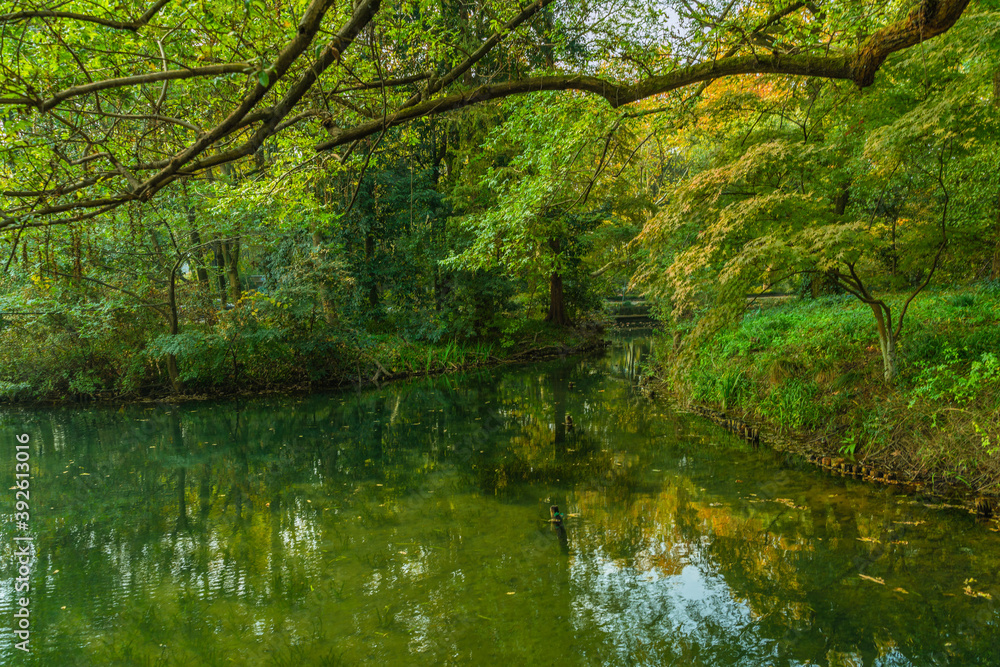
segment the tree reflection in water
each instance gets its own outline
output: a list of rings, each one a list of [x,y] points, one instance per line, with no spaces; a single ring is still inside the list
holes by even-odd
[[[231,403],[138,406],[112,410],[7,411],[3,424],[33,433],[39,509],[32,519],[39,554],[32,582],[37,664],[474,664],[751,665],[774,664],[1000,664],[996,572],[1000,559],[998,535],[965,515],[844,479],[824,477],[770,452],[754,450],[705,421],[648,403],[631,384],[649,349],[643,340],[622,340],[602,359],[573,359],[384,387],[380,391]],[[12,613],[13,580],[0,587],[0,614]],[[548,524],[551,503],[568,515],[562,527]],[[0,662],[13,661],[11,638],[2,637]]]

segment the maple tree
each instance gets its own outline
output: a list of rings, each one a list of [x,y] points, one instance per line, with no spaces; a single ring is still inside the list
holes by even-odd
[[[859,99],[841,84],[763,79],[748,87],[720,87],[704,100],[699,121],[680,143],[689,158],[690,176],[676,183],[667,206],[649,221],[641,236],[652,255],[637,280],[649,283],[673,303],[675,316],[681,318],[712,293],[715,314],[701,323],[703,330],[746,311],[746,297],[804,274],[853,295],[868,306],[874,316],[887,384],[898,377],[898,346],[909,307],[940,270],[957,277],[969,271],[968,258],[990,256],[997,239],[993,221],[997,187],[994,146],[1000,137],[991,91],[996,64],[995,11],[979,12],[934,49],[907,55],[889,69],[893,83],[873,89]],[[877,295],[880,290],[905,292],[899,299]],[[989,269],[990,261],[972,267],[981,275]]]

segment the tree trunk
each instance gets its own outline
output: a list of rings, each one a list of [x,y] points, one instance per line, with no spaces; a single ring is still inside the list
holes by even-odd
[[[897,341],[891,327],[891,316],[887,317],[887,313],[883,312],[884,305],[880,303],[871,303],[870,306],[876,319],[884,369],[884,383],[891,386],[898,376],[897,353]]]
[[[375,264],[374,260],[375,246],[375,242],[374,235],[369,231],[365,237],[365,259],[367,271],[367,284],[369,306],[373,311],[378,308],[379,302],[379,296],[378,285],[375,274]]]
[[[825,277],[822,273],[814,273],[811,278],[809,284],[810,290],[810,294],[813,299],[817,298],[821,295]]]
[[[335,306],[329,296],[330,290],[325,282],[320,285],[320,291],[319,296],[325,322],[330,327],[337,325],[337,314]],[[313,251],[318,260],[324,255],[323,242],[323,238],[314,221],[313,225],[312,236]]]
[[[228,302],[227,298],[226,279],[226,265],[225,254],[223,248],[224,241],[215,241],[212,246],[213,252],[213,263],[215,267],[221,301],[221,309],[225,309]]]
[[[542,24],[544,29],[541,36],[542,43],[541,50],[546,66],[547,70],[551,71],[555,69],[554,60],[554,52],[552,40],[554,39],[554,19],[552,6],[548,6],[540,9]]]
[[[179,320],[176,302],[176,291],[175,287],[176,277],[176,272],[179,265],[179,260],[174,266],[170,273],[168,287],[168,306],[169,328],[171,336],[176,336],[179,332]],[[173,353],[169,353],[166,360],[168,376],[170,380],[173,391],[179,393],[183,391],[183,383],[180,377],[176,357]]]
[[[829,271],[814,274],[810,282],[811,297],[817,298],[832,285],[836,283],[836,277]],[[843,216],[850,201],[850,182],[845,182],[840,186],[840,190],[833,200],[834,215]]]
[[[193,256],[198,280],[200,287],[207,292],[209,288],[209,278],[207,270],[205,266],[204,253],[200,234],[196,229],[190,233],[190,240],[194,248]],[[189,220],[191,220],[193,215],[193,209],[189,209]]]
[[[158,262],[161,266],[167,263],[166,259],[158,238],[158,233],[155,227],[150,227],[148,231],[152,246]]]
[[[545,321],[561,326],[568,326],[572,324],[566,313],[563,286],[563,280],[561,274],[554,269],[550,275],[549,288],[549,308]],[[549,240],[549,245],[554,257],[558,256],[560,249],[560,240],[553,238]]]
[[[897,357],[896,340],[890,331],[884,338],[880,335],[880,342],[883,359],[884,369],[884,380],[887,385],[892,385],[898,376]]]
[[[180,378],[176,357],[173,353],[169,353],[166,360],[168,376],[170,380],[172,389],[175,393],[179,393],[183,391],[183,383]]]
[[[195,266],[200,287],[207,293],[209,288],[209,278],[205,263],[204,254],[200,233],[195,226],[197,219],[195,207],[189,194],[186,181],[182,181],[182,187],[185,198],[186,218],[191,229],[190,236],[191,243],[194,248],[193,259]]]
[[[442,164],[444,163],[446,169],[450,169],[449,163],[446,161],[448,153],[448,130],[442,133],[440,141],[436,132],[432,133],[433,145],[433,159],[431,167],[431,182],[434,189],[438,188],[442,172]],[[439,264],[435,261],[434,266],[432,287],[435,306],[435,311],[440,313],[443,307],[444,285],[446,279],[442,274]],[[431,240],[436,246],[433,252],[437,253],[437,248],[446,248],[446,216],[436,216],[431,222]],[[433,120],[430,126],[435,127]]]
[[[242,293],[238,267],[240,250],[240,240],[237,238],[223,243],[223,252],[225,256],[226,270],[228,278],[231,299],[234,305],[240,300]]]

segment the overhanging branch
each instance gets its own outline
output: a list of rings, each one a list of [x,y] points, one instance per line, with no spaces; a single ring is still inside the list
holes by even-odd
[[[112,19],[73,12],[50,10],[28,10],[4,14],[0,15],[0,24],[11,24],[34,18],[46,18],[65,19],[92,23],[114,29],[132,31],[136,31],[147,24],[170,0],[159,0],[138,18],[131,21],[119,21]]]
[[[435,115],[496,99],[536,92],[574,90],[599,95],[615,108],[693,84],[735,75],[756,74],[780,74],[849,80],[863,88],[873,84],[875,74],[889,55],[946,32],[964,12],[969,0],[923,0],[907,17],[875,33],[853,54],[815,55],[774,53],[770,54],[736,55],[681,68],[663,75],[649,77],[635,84],[625,84],[585,75],[567,75],[535,77],[488,85],[403,107],[383,121],[373,121],[334,133],[331,140],[318,145],[316,150],[328,150],[423,116]]]

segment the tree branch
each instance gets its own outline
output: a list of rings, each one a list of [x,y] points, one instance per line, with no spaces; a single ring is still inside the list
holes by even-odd
[[[502,41],[504,37],[530,18],[554,0],[536,0],[505,25],[501,30],[496,32],[487,39],[477,50],[439,79],[431,79],[423,93],[418,93],[407,100],[400,108],[404,109],[417,104],[420,100],[428,98],[437,92],[445,88],[456,80]]]
[[[939,167],[937,179],[944,195],[944,200],[940,226],[942,240],[935,255],[927,276],[908,298],[902,308],[898,319],[895,337],[899,337],[903,324],[903,319],[910,304],[914,299],[930,282],[935,272],[939,262],[948,243],[946,224],[950,196],[944,182],[944,147],[939,156]]]
[[[66,19],[92,23],[119,30],[136,31],[147,24],[170,0],[159,0],[137,19],[126,22],[78,13],[52,10],[28,10],[0,15],[0,24],[11,24],[33,18],[47,18]]]
[[[692,84],[740,74],[783,74],[849,80],[863,88],[872,84],[876,72],[889,55],[943,33],[949,29],[962,14],[969,0],[924,0],[906,18],[882,29],[869,38],[853,55],[758,54],[726,57],[678,69],[666,74],[650,77],[630,86],[587,75],[568,75],[535,77],[484,86],[444,97],[411,104],[412,98],[386,120],[390,127],[424,116],[439,114],[495,99],[541,91],[575,90],[599,95],[615,108]],[[318,145],[316,150],[327,150],[381,131],[384,127],[380,121],[371,121],[338,133],[329,141]],[[779,11],[774,21],[785,14]]]
[[[65,100],[109,89],[133,86],[169,80],[237,73],[248,73],[253,71],[253,66],[248,63],[229,63],[202,67],[154,72],[146,74],[102,80],[83,85],[74,86],[58,92],[45,100],[26,97],[0,98],[0,104],[7,105],[30,106],[44,112],[54,108]]]

